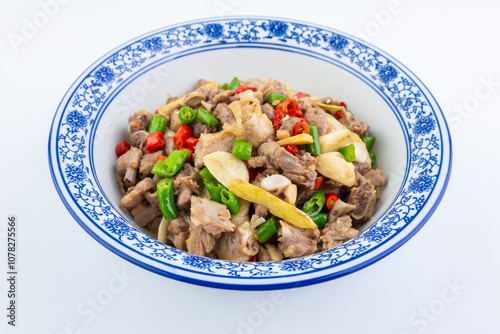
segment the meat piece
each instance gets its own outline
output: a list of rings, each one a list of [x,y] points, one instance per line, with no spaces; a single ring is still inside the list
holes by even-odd
[[[141,149],[141,150],[145,148],[145,144],[146,140],[149,135],[148,131],[143,130],[139,130],[134,132],[130,134],[130,145],[138,148]]]
[[[198,174],[193,167],[189,164],[184,164],[181,170],[172,180],[174,190],[174,194],[177,198],[176,204],[179,209],[189,209],[191,197],[194,193],[196,195],[200,195],[201,191],[199,184],[200,178]]]
[[[225,123],[232,124],[235,122],[235,118],[233,113],[226,103],[219,103],[217,105],[212,113],[214,117],[215,117],[223,124]]]
[[[170,123],[169,127],[174,131],[177,131],[182,125],[182,124],[179,117],[179,111],[177,110],[174,112],[173,112],[170,118]]]
[[[208,126],[202,122],[198,119],[196,119],[192,124],[191,122],[191,126],[193,133],[193,137],[198,138],[203,134],[208,133],[212,133],[217,131],[217,127],[212,127]]]
[[[200,78],[197,82],[195,88],[196,89],[197,89],[204,85],[208,83],[210,81],[208,81],[204,79]]]
[[[246,80],[243,84],[252,87],[256,87],[258,92],[262,92],[263,97],[264,101],[268,100],[268,95],[272,92],[276,92],[282,94],[286,96],[287,95],[286,86],[283,82],[274,79],[264,78],[259,78],[255,79]]]
[[[173,151],[177,149],[173,141],[173,137],[167,136],[165,136],[165,144],[164,149],[167,156],[171,154]]]
[[[367,221],[372,218],[374,212],[374,208],[376,201],[376,191],[371,181],[367,180],[361,176],[361,181],[359,186],[352,188],[348,199],[348,203],[356,206],[356,209],[351,213],[351,217],[356,220],[363,221]]]
[[[353,162],[354,168],[355,166],[355,171],[361,173],[359,174],[363,175],[372,170],[371,164],[367,162],[361,162],[363,163],[357,162]]]
[[[215,106],[215,105],[209,102],[205,101],[201,101],[201,104],[203,108],[210,112],[212,112],[212,111]]]
[[[142,150],[132,146],[129,151],[119,157],[116,162],[117,166],[117,171],[119,175],[124,175],[123,180],[126,187],[128,187],[135,184],[138,170],[139,166],[140,160],[143,154]]]
[[[158,192],[156,191],[154,192],[144,192],[144,197],[149,204],[152,205],[157,206],[159,209],[160,207],[158,196]],[[156,188],[156,184],[155,182],[155,186]],[[154,179],[153,182],[154,184]]]
[[[250,224],[246,222],[235,228],[234,232],[225,232],[219,240],[219,246],[217,250],[217,257],[223,260],[238,261],[242,262],[247,261],[253,256],[257,254],[259,250],[259,244],[256,238],[255,230],[250,228]]]
[[[291,137],[293,134],[293,129],[296,124],[300,121],[300,118],[296,117],[288,117],[282,121],[282,124],[279,130],[288,132],[288,133]]]
[[[318,130],[318,135],[321,136],[327,134],[329,125],[328,124],[328,117],[324,110],[316,106],[317,107],[312,107],[305,110],[304,114],[304,118],[306,122],[310,125],[316,126]]]
[[[135,207],[140,204],[143,200],[143,194],[148,191],[156,187],[156,185],[151,178],[146,178],[141,181],[135,186],[129,188],[128,192],[123,197],[119,205],[126,208],[131,208]]]
[[[260,244],[259,248],[259,252],[257,255],[257,261],[262,262],[280,261],[283,260],[283,254],[279,251],[277,246],[271,243],[263,243],[265,244]]]
[[[242,121],[246,129],[243,135],[236,138],[243,141],[251,142],[255,148],[259,147],[265,141],[273,139],[274,135],[274,130],[271,121],[265,115],[261,113],[262,114],[252,114]]]
[[[314,193],[317,190],[313,189],[310,189],[304,186],[299,186],[298,189],[297,193],[297,197],[296,201],[295,206],[299,208],[302,208],[304,203],[311,198]]]
[[[167,228],[167,239],[177,248],[182,250],[187,251],[186,241],[189,236],[189,219],[188,215],[183,212],[179,212],[179,216],[171,221],[170,222]]]
[[[248,162],[251,167],[256,168],[262,166],[270,165],[283,170],[283,175],[299,186],[303,185],[310,189],[313,189],[317,174],[316,170],[316,159],[308,153],[303,152],[293,155],[277,144],[273,140],[262,144],[259,148],[258,151],[259,156],[265,156],[267,161],[264,164],[264,159],[260,158],[251,158]]]
[[[159,208],[146,202],[142,202],[136,207],[131,211],[133,217],[135,222],[141,226],[144,227],[153,221],[162,214]]]
[[[275,117],[275,111],[273,107],[268,103],[264,103],[266,104],[263,104],[261,108],[262,108],[262,112],[272,121]]]
[[[335,203],[332,209],[329,213],[328,218],[328,223],[333,223],[338,218],[349,214],[355,210],[356,206],[351,204],[345,203],[340,199],[335,202]]]
[[[339,121],[350,130],[360,135],[367,135],[369,128],[368,124],[367,123],[363,121],[359,121],[349,112],[344,109],[341,113],[343,117]]]
[[[190,107],[195,108],[201,105],[201,101],[205,100],[206,96],[203,95],[196,91],[195,91],[186,95],[183,102],[185,105]]]
[[[152,222],[148,223],[147,228],[153,232],[157,233],[158,231],[158,229],[163,217],[161,214],[160,216],[156,217]]]
[[[207,199],[203,199],[194,195],[191,199],[191,216],[189,230],[189,237],[186,241],[187,249],[190,253],[201,256],[205,256],[213,251],[219,238],[223,232],[230,232],[234,231],[235,227],[231,220],[231,215],[226,206]]]
[[[203,168],[203,157],[208,154],[219,151],[228,152],[228,153],[232,152],[234,141],[235,136],[223,131],[211,134],[202,134],[199,141],[195,147],[195,150],[193,156],[195,167],[199,169]]]
[[[296,102],[298,108],[302,110],[303,114],[304,113],[309,109],[313,108],[312,101],[311,103],[310,97],[306,96],[307,97],[300,98],[294,97],[294,99]]]
[[[162,150],[155,151],[157,152],[143,154],[142,159],[141,157],[139,168],[139,172],[143,178],[144,177],[147,176],[151,174],[151,171],[155,164],[158,157],[165,154]]]
[[[152,115],[148,112],[144,110],[139,111],[141,112],[137,112],[130,116],[128,120],[128,131],[130,135],[134,132],[147,129]]]
[[[248,160],[248,165],[252,168],[257,168],[266,167],[268,164],[268,157],[266,156],[255,156],[257,157],[253,157]]]
[[[215,95],[211,100],[212,102],[216,104],[221,103],[231,103],[232,101],[231,97],[232,97],[235,91],[233,90],[222,90],[222,91]]]
[[[285,257],[290,258],[295,258],[310,255],[316,252],[320,234],[319,230],[317,227],[313,229],[303,229],[295,226],[287,222],[280,220],[280,227],[278,231],[278,248],[280,252],[284,254]]]
[[[371,170],[365,174],[363,176],[372,183],[375,188],[377,194],[376,199],[379,200],[382,195],[383,189],[383,185],[385,184],[386,178],[385,173],[383,170],[377,169],[375,170]]]
[[[352,227],[352,222],[351,217],[347,216],[343,216],[338,218],[333,222],[327,223],[325,227],[321,232],[322,250],[327,250],[335,247],[343,243],[347,239],[351,239],[355,237],[359,234],[359,231],[353,228]]]

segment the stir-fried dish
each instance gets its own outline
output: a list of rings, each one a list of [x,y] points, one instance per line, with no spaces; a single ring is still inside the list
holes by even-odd
[[[118,182],[122,193],[121,207],[128,209],[137,224],[157,233],[159,241],[196,255],[235,261],[275,261],[306,256],[335,247],[358,235],[358,227],[372,218],[376,202],[381,196],[385,179],[384,170],[374,169],[376,156],[370,151],[376,138],[368,135],[369,126],[363,121],[358,120],[346,108],[346,104],[329,97],[319,99],[306,93],[294,93],[281,81],[270,79],[253,79],[241,82],[235,77],[231,82],[220,85],[200,79],[194,89],[181,98],[169,98],[166,105],[158,109],[155,114],[142,110],[131,116],[128,125],[129,141],[123,141],[116,146]]]

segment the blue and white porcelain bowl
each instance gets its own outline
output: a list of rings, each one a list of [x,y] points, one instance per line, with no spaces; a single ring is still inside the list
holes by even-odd
[[[79,224],[100,243],[121,257],[158,274],[195,284],[228,289],[270,289],[296,287],[325,281],[348,274],[372,264],[395,250],[411,238],[432,215],[445,191],[451,168],[451,142],[444,116],[433,96],[414,74],[390,55],[358,39],[333,29],[291,20],[261,17],[232,17],[194,21],[164,28],[138,37],[106,54],[83,73],[66,93],[55,114],[49,140],[49,162],[54,183],[64,204]],[[145,109],[153,112],[165,103],[168,94],[180,96],[200,78],[227,83],[234,75],[240,78],[267,77],[283,80],[292,90],[309,92],[317,96],[330,96],[346,102],[357,118],[367,121],[378,141],[374,146],[379,168],[385,169],[388,179],[383,196],[377,204],[374,218],[363,227],[359,236],[336,248],[303,258],[270,263],[241,263],[198,257],[163,244],[134,224],[129,214],[118,207],[121,196],[115,180],[115,145],[126,137],[127,118],[134,112]]]

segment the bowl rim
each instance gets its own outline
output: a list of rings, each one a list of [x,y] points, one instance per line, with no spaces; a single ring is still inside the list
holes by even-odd
[[[404,244],[420,230],[437,208],[446,190],[451,172],[452,164],[452,145],[450,133],[443,112],[432,94],[413,72],[396,59],[385,52],[366,42],[338,30],[316,24],[293,19],[264,16],[227,16],[192,20],[163,27],[136,37],[111,50],[101,57],[86,69],[72,84],[61,101],[54,116],[50,131],[48,144],[50,173],[56,189],[62,201],[72,216],[94,239],[119,256],[142,267],[158,274],[186,282],[218,288],[246,290],[258,290],[284,288],[289,288],[319,283],[349,274],[368,266],[388,255]],[[446,174],[438,173],[434,186],[441,182],[439,193],[434,193],[434,188],[429,194],[429,198],[434,195],[432,207],[426,202],[421,209],[427,206],[427,210],[425,216],[419,218],[418,223],[393,245],[373,256],[365,257],[362,261],[338,271],[328,273],[324,275],[306,278],[301,280],[289,280],[285,279],[281,282],[277,282],[269,284],[255,284],[256,279],[245,277],[242,284],[236,284],[233,278],[226,275],[219,275],[224,281],[210,281],[210,276],[219,276],[207,274],[209,280],[194,276],[189,277],[183,274],[178,274],[176,270],[168,272],[134,257],[113,245],[101,235],[97,234],[81,217],[81,213],[75,211],[60,186],[57,172],[53,160],[52,145],[56,142],[53,137],[57,118],[62,123],[63,113],[67,109],[63,102],[69,103],[72,93],[85,78],[109,57],[126,47],[144,39],[165,31],[193,24],[207,24],[229,20],[263,20],[288,23],[299,24],[309,27],[319,28],[361,44],[379,53],[394,64],[414,81],[420,90],[425,92],[424,96],[434,104],[432,110],[436,116],[436,123],[444,140],[448,145],[447,150],[441,149],[442,159],[447,166]],[[307,277],[307,273],[298,273],[284,277]],[[310,257],[300,258],[278,262],[299,262]],[[231,261],[217,260],[198,257],[204,261],[226,262],[231,263]],[[139,71],[135,74],[139,75],[152,69],[147,65],[143,72]],[[408,163],[404,178],[408,176]],[[89,149],[93,151],[93,146],[89,142]],[[128,78],[124,82],[130,83],[132,79]],[[183,266],[177,269],[186,270]],[[397,195],[389,207],[393,205]],[[197,257],[189,253],[189,257]],[[258,277],[262,278],[277,278],[275,277]],[[92,128],[94,133],[97,125]],[[444,161],[445,153],[448,160]],[[88,159],[93,159],[92,153]],[[95,138],[91,135],[91,141]],[[62,174],[60,167],[58,172]],[[166,61],[157,65],[164,64]],[[318,272],[322,270],[314,270]]]

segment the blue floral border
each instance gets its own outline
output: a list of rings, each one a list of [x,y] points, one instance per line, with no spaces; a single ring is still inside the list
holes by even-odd
[[[418,85],[396,64],[372,48],[352,38],[331,30],[302,23],[264,18],[254,19],[227,18],[212,22],[191,23],[168,28],[133,42],[113,53],[81,80],[69,98],[69,102],[62,112],[61,122],[56,128],[57,165],[65,184],[56,183],[56,187],[66,187],[71,195],[71,199],[92,222],[106,230],[110,236],[127,247],[149,258],[170,266],[184,269],[189,268],[192,272],[222,277],[247,278],[272,278],[309,273],[339,265],[362,256],[390,239],[410,223],[425,204],[438,180],[442,155],[442,139],[436,115]],[[160,243],[137,230],[112,208],[98,188],[89,161],[89,146],[91,130],[99,114],[104,112],[103,105],[109,95],[138,70],[164,57],[204,45],[216,46],[230,43],[267,43],[271,45],[289,45],[334,58],[361,73],[378,87],[380,91],[396,105],[410,133],[409,140],[411,150],[409,179],[395,203],[385,215],[358,237],[338,247],[309,257],[275,263],[243,263],[214,260],[191,255]]]

